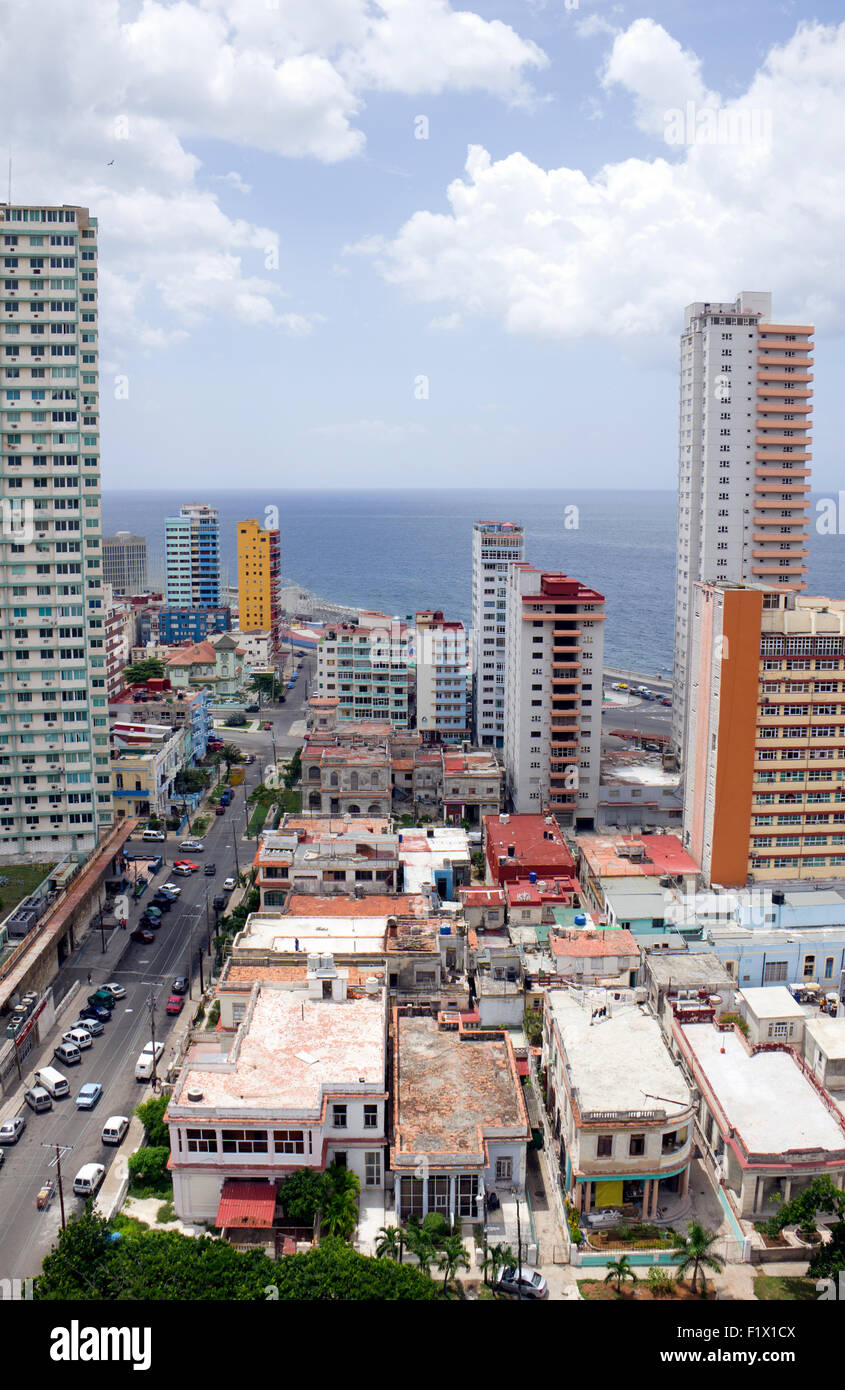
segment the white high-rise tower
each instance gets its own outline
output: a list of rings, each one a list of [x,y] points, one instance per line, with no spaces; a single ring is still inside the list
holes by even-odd
[[[771,323],[771,294],[743,291],[733,303],[700,302],[687,306],[681,342],[678,525],[675,607],[672,745],[682,758],[686,747],[693,587],[696,582],[768,584],[789,591],[806,587],[810,459],[812,326]]]
[[[512,562],[523,558],[524,538],[523,528],[515,523],[478,521],[473,526],[472,600],[473,730],[474,741],[482,746],[503,747],[505,723],[505,655],[508,570]]]

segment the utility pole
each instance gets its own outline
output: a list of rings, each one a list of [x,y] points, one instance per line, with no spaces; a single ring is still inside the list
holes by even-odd
[[[151,1084],[153,1089],[157,1088],[158,1082],[156,1058],[155,1033],[155,1016],[154,1012],[156,1004],[156,997],[151,986],[150,990],[149,1005],[152,1052],[152,1065]]]
[[[98,890],[99,920],[99,927],[101,934],[101,953],[105,953],[106,947],[103,920],[103,898]]]
[[[54,1161],[57,1169],[57,1183],[59,1192],[62,1230],[66,1230],[66,1220],[63,1191],[63,1185],[61,1167],[61,1160],[63,1153],[68,1152],[73,1148],[73,1145],[63,1145],[56,1143],[46,1143],[42,1141],[42,1147],[55,1149],[55,1157]]]

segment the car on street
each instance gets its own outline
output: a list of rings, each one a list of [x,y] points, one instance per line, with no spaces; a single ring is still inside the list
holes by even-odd
[[[130,933],[130,939],[135,942],[143,944],[149,944],[155,941],[155,933],[145,928],[139,928]]]
[[[126,990],[120,983],[112,981],[113,982],[107,982],[101,987],[110,991],[116,1000],[123,999],[126,995]]]
[[[103,1092],[103,1087],[101,1083],[88,1082],[83,1085],[80,1090],[76,1100],[76,1107],[80,1109],[93,1109],[101,1097]]]
[[[189,988],[189,979],[181,976],[174,979],[171,988],[174,994],[178,994],[179,995],[187,993]]]
[[[105,1166],[101,1164],[89,1163],[81,1168],[74,1179],[73,1186],[74,1193],[86,1198],[96,1194],[105,1176]]]
[[[59,1061],[69,1066],[77,1064],[81,1062],[81,1053],[79,1048],[75,1044],[62,1041],[55,1046],[53,1050],[53,1056]]]
[[[194,838],[190,838],[179,842],[179,848],[183,850],[187,850],[195,852],[204,852],[204,845],[203,841]]]
[[[661,705],[668,707],[672,705],[672,701],[670,697],[662,697],[660,701]]]
[[[224,880],[223,887],[225,891],[233,891],[237,885],[237,879],[233,876],[229,876]]]
[[[264,721],[262,726],[265,731],[270,731],[273,729],[273,725],[272,721]]]
[[[93,1045],[93,1038],[91,1033],[84,1023],[81,1026],[71,1029],[62,1034],[62,1041],[73,1044],[81,1050],[86,1050]]]
[[[86,1000],[89,1005],[98,1005],[110,1011],[114,1006],[115,1000],[109,991],[99,988]]]
[[[139,920],[139,927],[151,930],[155,932],[161,927],[162,921],[159,916],[153,917],[149,917],[144,913]]]
[[[225,814],[226,806],[223,804],[219,804],[215,806],[214,811],[216,816],[221,816]]]
[[[99,1004],[89,1005],[79,1011],[81,1021],[90,1019],[95,1020],[102,1024],[110,1021],[111,1015],[110,1010]]]
[[[53,1102],[51,1094],[42,1086],[35,1086],[24,1091],[24,1099],[27,1105],[37,1113],[46,1110],[52,1109]]]
[[[246,756],[245,761],[246,764],[249,765],[253,764],[255,761],[255,755],[250,753]]]
[[[141,1054],[143,1056],[155,1056],[156,1062],[160,1058],[164,1050],[164,1043],[158,1040],[154,1043],[151,1041],[145,1044]]]
[[[9,1145],[17,1143],[26,1126],[26,1118],[22,1115],[18,1115],[0,1125],[0,1144],[5,1145]]]
[[[206,863],[204,867],[204,872],[205,876],[214,876],[216,873],[216,864],[212,862],[210,863]]]
[[[167,913],[172,909],[173,903],[173,899],[167,894],[160,894],[156,893],[151,900],[151,905],[156,907],[163,913]]]
[[[245,713],[256,713],[260,712],[260,706],[257,704],[253,704],[245,706]]]
[[[169,1015],[176,1015],[180,1013],[184,1005],[184,997],[179,994],[172,994],[168,999],[166,1006],[166,1013]]]
[[[130,1120],[126,1115],[113,1115],[106,1120],[101,1134],[102,1144],[116,1146],[120,1144],[128,1131]]]
[[[496,1282],[496,1287],[499,1291],[528,1299],[541,1299],[546,1297],[548,1292],[546,1279],[536,1270],[524,1264],[520,1272],[516,1266],[503,1266],[499,1269]]]
[[[81,1017],[71,1025],[71,1030],[82,1029],[86,1030],[94,1037],[100,1036],[104,1031],[104,1025],[100,1020],[94,1017]]]
[[[199,872],[200,865],[191,860],[181,859],[174,862],[173,866],[174,870],[178,870],[183,872],[186,870],[190,873]]]
[[[160,886],[157,892],[166,893],[174,900],[182,891],[181,886],[171,882],[168,882]]]

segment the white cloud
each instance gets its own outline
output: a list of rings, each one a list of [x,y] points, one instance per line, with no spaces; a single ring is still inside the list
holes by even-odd
[[[576,19],[574,26],[577,37],[584,38],[615,36],[620,30],[602,16],[593,14],[585,17]]]
[[[212,314],[297,334],[311,331],[322,317],[289,302],[279,273],[275,231],[223,213],[215,195],[223,189],[201,190],[202,162],[184,147],[189,140],[210,139],[286,157],[309,158],[331,163],[361,155],[366,139],[356,124],[369,89],[411,92],[486,91],[512,101],[526,98],[525,71],[542,67],[546,56],[504,24],[453,10],[442,0],[283,0],[157,0],[40,0],[37,25],[24,5],[5,5],[0,33],[0,70],[7,124],[3,133],[14,149],[14,197],[88,205],[100,221],[103,250],[103,349],[121,356],[133,345],[154,349],[172,343]],[[250,187],[234,170],[215,181],[245,195]]]
[[[317,426],[305,432],[312,437],[339,442],[376,444],[394,446],[425,436],[428,432],[424,426],[414,423],[406,425],[391,425],[380,419],[372,420],[363,419],[355,422]]]
[[[787,43],[772,49],[744,95],[723,108],[730,114],[751,110],[774,114],[771,143],[693,144],[679,149],[660,143],[666,157],[629,159],[603,167],[592,179],[576,168],[543,169],[519,152],[496,161],[481,147],[470,147],[464,176],[448,185],[448,212],[417,211],[392,238],[373,238],[357,249],[373,256],[385,279],[419,302],[447,304],[451,311],[497,319],[511,332],[568,338],[677,333],[681,306],[699,297],[730,297],[743,288],[773,288],[777,314],[803,314],[823,282],[826,298],[814,301],[818,315],[838,320],[845,306],[845,261],[841,253],[841,228],[845,219],[845,188],[838,172],[845,163],[845,127],[840,119],[845,91],[845,26],[802,25]],[[711,100],[697,61],[651,21],[637,21],[614,45],[604,81],[624,85],[636,100],[638,122],[663,136],[664,107]]]
[[[431,330],[445,332],[450,332],[458,330],[462,325],[462,316],[458,313],[452,313],[444,316],[437,316],[431,319],[428,326]]]

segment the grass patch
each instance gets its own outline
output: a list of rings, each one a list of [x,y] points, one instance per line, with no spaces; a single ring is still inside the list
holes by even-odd
[[[258,801],[248,823],[247,836],[256,836],[263,827],[268,815],[271,803],[268,801]]]
[[[195,819],[192,824],[192,835],[198,838],[203,836],[207,831],[211,823],[211,816],[200,816]]]
[[[22,899],[32,893],[56,865],[57,861],[50,861],[41,863],[22,865],[0,865],[0,873],[9,881],[0,887],[0,907],[4,916],[15,908]]]
[[[130,1181],[127,1195],[135,1199],[159,1198],[168,1203],[172,1203],[173,1195],[172,1177],[166,1175],[160,1182],[152,1184],[137,1184]]]
[[[113,1230],[118,1231],[123,1235],[139,1235],[150,1230],[149,1223],[123,1213],[118,1213],[111,1220],[110,1225]]]
[[[755,1297],[762,1301],[818,1301],[818,1294],[815,1280],[797,1276],[778,1276],[762,1274],[754,1277],[753,1284]]]
[[[670,1228],[643,1224],[637,1224],[627,1227],[617,1227],[596,1231],[589,1231],[588,1242],[591,1247],[597,1249],[615,1249],[620,1246],[632,1249],[670,1249],[674,1247],[673,1233]]]
[[[159,1206],[156,1215],[156,1221],[160,1224],[165,1224],[176,1219],[175,1207],[172,1201],[166,1201]]]

